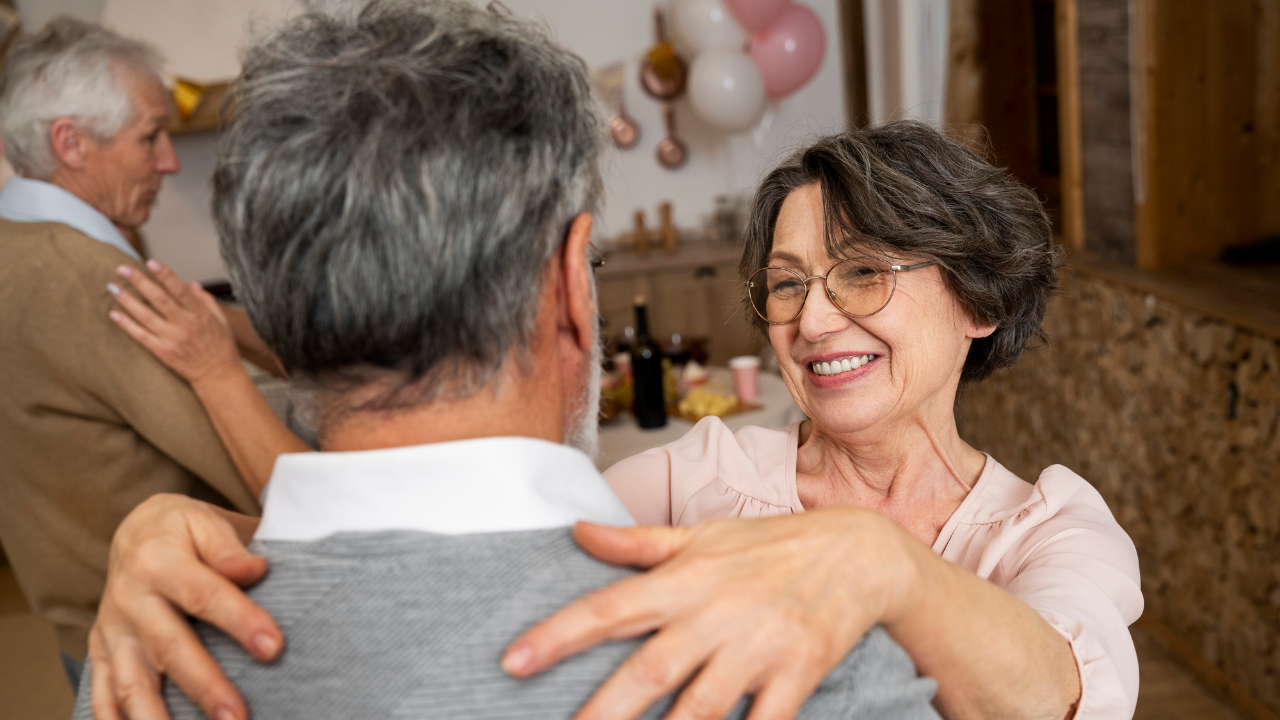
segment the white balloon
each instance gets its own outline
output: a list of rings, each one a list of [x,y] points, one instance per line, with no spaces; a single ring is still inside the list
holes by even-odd
[[[715,48],[730,48],[741,51],[747,43],[748,35],[721,0],[674,0],[674,13],[675,31],[684,45],[696,54]]]
[[[693,62],[688,81],[689,96],[696,114],[705,121],[722,129],[736,132],[749,129],[759,121],[767,105],[767,97],[763,79],[754,62],[745,54],[736,50],[714,49],[699,54]]]

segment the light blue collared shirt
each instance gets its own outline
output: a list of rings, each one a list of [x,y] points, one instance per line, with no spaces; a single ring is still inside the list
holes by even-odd
[[[8,181],[0,193],[0,217],[14,222],[54,222],[66,225],[96,240],[116,248],[140,262],[142,258],[107,217],[89,204],[66,190],[48,182],[15,176]]]

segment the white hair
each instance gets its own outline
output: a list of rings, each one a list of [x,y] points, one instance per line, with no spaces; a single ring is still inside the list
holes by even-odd
[[[101,26],[62,16],[49,22],[40,32],[17,40],[8,56],[0,81],[0,131],[8,160],[18,173],[39,179],[49,179],[57,168],[49,133],[53,123],[60,118],[70,118],[97,142],[107,143],[135,118],[129,91],[122,81],[125,70],[141,71],[159,79],[162,58],[147,44],[121,37]]]

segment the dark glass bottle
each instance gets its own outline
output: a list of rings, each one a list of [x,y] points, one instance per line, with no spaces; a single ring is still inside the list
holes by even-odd
[[[658,428],[666,425],[667,417],[664,390],[663,353],[651,337],[648,328],[646,303],[642,296],[637,296],[635,300],[636,338],[630,349],[634,387],[633,412],[640,428]]]

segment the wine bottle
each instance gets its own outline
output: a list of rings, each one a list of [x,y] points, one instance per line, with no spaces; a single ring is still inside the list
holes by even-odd
[[[646,302],[643,296],[635,296],[636,339],[630,349],[634,390],[633,412],[640,428],[658,428],[666,425],[667,417],[664,389],[663,355],[659,347],[651,338],[648,327]]]

